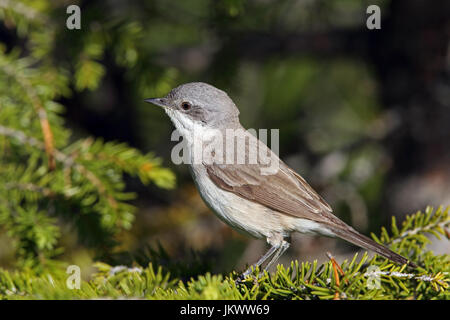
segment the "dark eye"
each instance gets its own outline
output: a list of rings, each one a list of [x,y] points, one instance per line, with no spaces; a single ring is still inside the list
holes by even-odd
[[[182,109],[186,111],[190,109],[191,109],[191,104],[188,102],[182,102],[181,107]]]

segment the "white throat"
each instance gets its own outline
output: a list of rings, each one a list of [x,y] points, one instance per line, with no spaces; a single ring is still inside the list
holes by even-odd
[[[168,114],[175,127],[184,138],[187,141],[188,145],[192,145],[195,139],[197,140],[199,136],[205,136],[210,129],[205,125],[198,121],[195,121],[190,118],[179,113],[179,111],[175,111],[171,109],[165,108],[166,113]]]

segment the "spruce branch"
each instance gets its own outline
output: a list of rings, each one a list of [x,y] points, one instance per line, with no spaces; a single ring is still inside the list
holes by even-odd
[[[14,79],[22,86],[26,93],[35,111],[39,118],[44,140],[45,152],[47,153],[49,170],[51,171],[55,169],[54,148],[54,143],[53,134],[49,122],[48,118],[47,113],[38,95],[33,87],[27,77],[20,72],[18,68],[14,68],[9,64],[0,64],[0,68],[10,77]]]
[[[49,188],[42,187],[32,183],[25,183],[9,182],[3,186],[7,189],[17,189],[25,191],[37,192],[42,194],[42,195],[47,197],[51,197],[55,195],[55,193]]]
[[[398,227],[394,216],[392,219],[391,230],[392,236],[387,232],[386,228],[382,228],[381,238],[372,233],[372,236],[374,240],[380,243],[395,247],[405,247],[405,240],[414,240],[414,245],[419,245],[423,248],[429,241],[426,235],[433,235],[440,239],[442,234],[448,238],[445,230],[450,224],[450,218],[449,211],[450,207],[446,207],[445,210],[441,205],[435,212],[432,206],[428,206],[425,210],[425,214],[420,211],[412,215],[407,215],[404,220],[400,229]]]
[[[431,234],[435,235],[438,239],[440,238],[439,233],[448,237],[445,231],[446,227],[450,226],[449,210],[450,206],[443,209],[443,206],[439,207],[437,211],[433,213],[433,208],[429,206],[425,211],[425,218],[418,213],[411,216],[407,216],[405,222],[403,222],[403,226],[402,231],[397,234],[388,244],[393,244],[401,242],[405,238],[414,236],[420,234]],[[392,227],[393,231],[397,228],[396,225],[395,218],[393,217]],[[407,226],[413,223],[416,227],[412,229],[407,229],[406,225]]]
[[[71,157],[56,149],[53,150],[56,160],[62,163],[64,167],[68,168],[72,168],[76,170],[86,177],[99,191],[101,194],[106,196],[109,202],[113,208],[117,207],[116,201],[112,196],[107,193],[107,188],[103,184],[101,180],[93,173],[87,169],[82,165],[78,163]],[[18,130],[13,129],[5,127],[0,124],[0,135],[8,136],[16,139],[23,144],[26,144],[44,151],[46,150],[46,144],[32,137],[29,137],[24,133]]]

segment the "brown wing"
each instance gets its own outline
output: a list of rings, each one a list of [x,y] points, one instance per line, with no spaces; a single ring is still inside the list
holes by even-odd
[[[309,185],[301,176],[296,173],[280,160],[280,165],[279,169],[275,174],[269,175],[265,175],[261,174],[259,165],[223,165],[217,164],[207,165],[207,172],[212,181],[219,187],[223,189],[237,194],[244,198],[256,202],[279,212],[294,216],[328,224],[339,224],[343,223],[333,215],[330,207]]]
[[[279,170],[273,174],[265,175],[261,172],[261,164],[247,164],[243,165],[235,164],[226,165],[218,164],[206,165],[208,175],[218,187],[265,206],[278,212],[301,218],[307,219],[326,224],[335,235],[361,247],[375,252],[385,257],[401,264],[407,263],[411,266],[416,266],[405,258],[359,233],[332,214],[332,209],[309,185],[301,176],[296,173],[274,155],[271,150],[254,138],[250,138],[249,144],[258,144],[261,149],[268,152],[279,162]],[[245,153],[247,161],[250,152],[247,146]]]

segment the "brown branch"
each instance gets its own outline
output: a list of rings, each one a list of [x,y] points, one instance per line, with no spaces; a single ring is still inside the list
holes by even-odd
[[[43,187],[30,183],[18,183],[12,182],[10,183],[6,183],[5,186],[6,189],[18,189],[28,191],[37,192],[43,194],[44,196],[53,197],[55,194],[51,189]]]
[[[32,104],[34,109],[38,116],[43,134],[45,150],[48,158],[48,166],[50,171],[54,170],[56,165],[54,155],[54,140],[53,135],[48,119],[46,110],[42,104],[40,99],[35,90],[31,84],[29,80],[24,77],[19,75],[15,70],[7,65],[2,66],[2,67],[6,74],[15,79],[25,90]]]
[[[344,272],[333,256],[332,256],[330,252],[326,252],[327,257],[329,258],[332,263],[333,270],[334,276],[336,282],[336,286],[339,287],[340,287],[340,282],[339,274],[340,272],[341,276],[344,276],[346,274]],[[336,300],[340,300],[339,293],[340,292],[336,291],[333,299]],[[346,283],[348,283],[348,282],[346,279]]]
[[[60,162],[66,167],[71,167],[83,174],[98,190],[100,194],[102,194],[107,198],[109,203],[113,208],[117,208],[117,202],[112,196],[108,194],[106,188],[98,177],[84,166],[78,163],[71,157],[56,149],[54,151],[55,159]],[[32,137],[28,136],[21,131],[0,125],[0,135],[2,135],[15,138],[20,142],[45,151],[46,147],[44,143]]]

